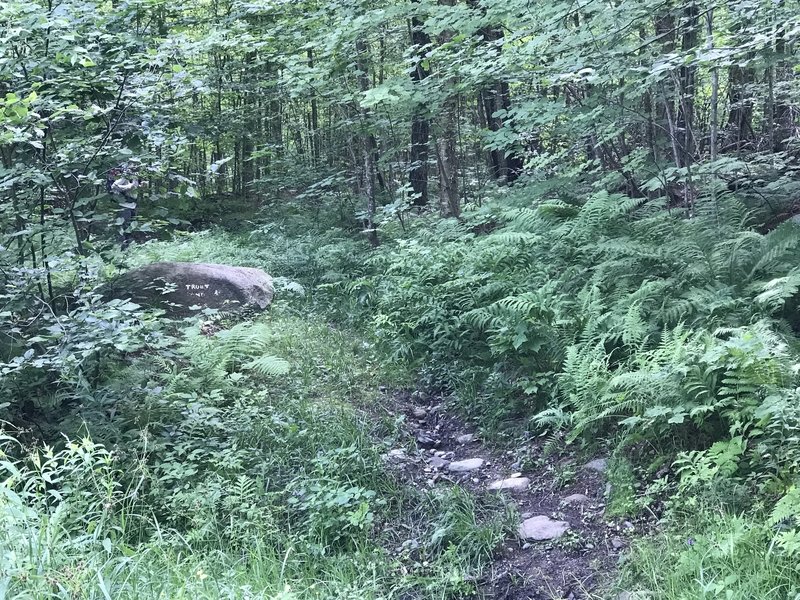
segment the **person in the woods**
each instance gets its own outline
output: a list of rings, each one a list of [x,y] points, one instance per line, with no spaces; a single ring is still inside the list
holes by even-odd
[[[121,224],[122,248],[125,248],[130,244],[131,236],[128,230],[136,214],[137,202],[135,195],[136,191],[141,185],[139,179],[125,168],[119,168],[109,171],[107,182],[107,191],[111,194],[122,198],[120,205],[119,216]]]

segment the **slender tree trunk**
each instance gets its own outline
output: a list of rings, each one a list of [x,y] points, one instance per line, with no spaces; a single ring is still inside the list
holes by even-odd
[[[795,115],[797,108],[791,103],[791,84],[793,77],[791,57],[787,51],[786,36],[786,23],[782,18],[785,0],[777,0],[776,7],[779,21],[775,35],[775,46],[776,64],[774,70],[777,90],[775,94],[774,111],[773,152],[780,152],[788,150],[790,138],[795,137]]]
[[[315,93],[312,93],[310,104],[310,118],[309,122],[310,144],[314,165],[318,162],[320,155],[320,142],[318,133],[319,129],[319,116],[318,101]],[[312,71],[314,67],[314,58],[313,49],[309,48],[307,51],[308,66]]]
[[[524,165],[524,160],[521,154],[515,149],[509,149],[504,157],[504,174],[506,181],[510,183],[518,179],[522,173]],[[511,108],[510,85],[506,82],[498,82],[498,94],[500,102],[500,106],[507,115]]]
[[[455,82],[451,76],[441,82],[447,96],[441,108],[437,124],[437,160],[439,175],[440,210],[443,216],[460,216],[460,202],[458,180],[457,133],[457,98],[454,92]],[[451,41],[453,34],[449,31],[444,31],[439,37],[438,44],[443,45]],[[454,6],[457,0],[439,0],[440,5]]]
[[[693,126],[695,107],[695,90],[696,66],[690,65],[680,67],[679,74],[679,111],[677,121],[677,127],[682,136],[682,160],[683,166],[689,166],[693,161],[695,145]],[[687,53],[694,51],[698,45],[699,17],[699,10],[696,2],[691,2],[684,8],[682,28],[682,52]]]
[[[750,64],[743,65],[734,63],[730,68],[728,74],[728,98],[730,107],[725,148],[740,152],[754,142],[754,132],[752,123],[754,105],[751,87],[755,80],[755,71]],[[742,32],[749,23],[751,18],[738,3],[729,0],[728,7],[732,21],[731,34],[733,44],[746,41]],[[746,62],[750,60],[752,53],[748,53],[745,57]]]
[[[655,114],[656,132],[666,132],[667,138],[665,146],[663,137],[656,135],[654,145],[657,150],[654,154],[665,156],[674,151],[674,141],[675,130],[668,117],[669,106],[674,96],[674,90],[664,82],[662,90],[656,90],[653,96],[653,107]],[[660,43],[662,54],[667,55],[675,51],[675,18],[669,3],[663,8],[663,12],[655,19],[654,26],[656,37]],[[663,96],[664,102],[657,102],[656,98]]]
[[[498,114],[499,110],[508,113],[511,107],[510,85],[505,81],[497,80],[479,90],[478,96],[482,106],[488,128],[493,133],[500,131],[504,125],[503,117]],[[509,182],[516,181],[523,170],[523,158],[516,149],[511,148],[507,150],[493,149],[489,151],[489,157],[490,172],[494,179]],[[488,25],[480,29],[485,44],[490,46],[489,60],[499,61],[501,55],[504,37],[502,28],[492,25]],[[475,0],[470,0],[469,4],[485,16],[485,8]]]
[[[741,151],[753,141],[753,129],[752,125],[753,111],[753,105],[748,88],[754,81],[755,74],[750,66],[742,67],[734,64],[730,69],[728,77],[729,85],[729,97],[730,109],[728,121],[729,139],[727,146],[737,151]]]
[[[427,107],[421,104],[416,104],[412,118],[411,133],[409,180],[414,197],[413,201],[416,206],[424,206],[428,204],[428,168],[430,125]],[[430,46],[431,40],[423,28],[423,20],[415,14],[411,21],[411,42],[414,49],[414,68],[411,72],[412,83],[416,86],[420,86],[430,75],[430,69],[424,62],[424,49]]]
[[[709,128],[709,146],[710,158],[712,162],[717,160],[718,156],[718,144],[719,80],[719,75],[718,70],[715,66],[711,71],[711,90],[710,105]],[[706,14],[706,27],[707,41],[706,46],[707,50],[713,50],[714,46],[713,35],[713,7]]]
[[[502,123],[496,115],[498,109],[497,94],[497,89],[492,87],[487,87],[479,90],[479,97],[486,120],[487,126],[490,131],[494,132],[498,131],[502,127]],[[490,169],[490,173],[495,180],[499,180],[505,171],[505,167],[502,150],[496,149],[492,149],[488,151]]]
[[[361,135],[363,176],[364,180],[364,193],[366,201],[366,211],[365,228],[369,242],[374,247],[380,245],[374,220],[376,212],[376,164],[375,160],[376,152],[376,142],[373,134],[368,129],[366,110],[362,110],[361,119],[364,130]],[[367,92],[370,88],[368,53],[367,43],[360,37],[355,44],[357,63],[359,87],[362,92]]]

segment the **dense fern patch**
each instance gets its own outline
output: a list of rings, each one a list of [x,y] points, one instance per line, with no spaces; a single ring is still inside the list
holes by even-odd
[[[800,226],[788,221],[766,234],[755,231],[753,213],[732,193],[698,203],[692,216],[653,201],[602,192],[590,194],[585,201],[521,188],[466,214],[462,221],[417,220],[410,235],[401,235],[371,256],[368,276],[343,280],[321,290],[347,302],[347,313],[368,321],[391,355],[419,366],[430,382],[458,390],[462,408],[489,429],[506,424],[565,434],[566,441],[589,443],[608,439],[621,457],[638,448],[631,456],[640,475],[640,498],[630,510],[657,509],[668,498],[680,505],[699,497],[732,510],[753,510],[765,517],[778,506],[782,531],[772,541],[773,550],[793,554],[799,508],[794,490],[800,468],[798,451],[796,300]],[[659,466],[676,462],[666,474]],[[642,443],[655,451],[641,453]]]

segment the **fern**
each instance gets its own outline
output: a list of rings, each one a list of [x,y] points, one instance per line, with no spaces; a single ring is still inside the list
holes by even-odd
[[[240,370],[250,370],[262,375],[275,376],[287,374],[289,365],[285,360],[271,355],[268,351],[275,337],[269,326],[261,323],[240,323],[229,329],[220,331],[210,336],[203,334],[200,328],[190,331],[181,347],[181,352],[189,361],[193,368],[196,377],[207,381],[206,387],[210,386],[213,381],[217,386],[224,385],[228,374]],[[173,378],[175,386],[180,378]]]
[[[252,370],[264,376],[276,376],[288,374],[290,368],[289,362],[284,359],[269,355],[263,355],[243,365],[244,369]]]

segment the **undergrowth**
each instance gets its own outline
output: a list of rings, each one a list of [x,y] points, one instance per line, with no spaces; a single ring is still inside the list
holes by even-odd
[[[420,598],[456,597],[473,589],[473,581],[510,524],[502,505],[477,514],[458,491],[422,492],[401,485],[385,472],[383,454],[391,448],[397,434],[389,427],[380,432],[357,406],[366,406],[379,398],[378,383],[393,384],[397,376],[384,366],[373,344],[349,331],[337,329],[297,308],[288,298],[254,322],[233,323],[212,315],[177,323],[161,350],[128,354],[124,361],[106,361],[101,378],[91,387],[75,390],[58,423],[62,437],[43,447],[26,432],[9,429],[2,439],[0,502],[0,598],[155,598],[384,599],[411,593]],[[409,538],[414,542],[413,553],[399,550]]]
[[[0,576],[8,597],[150,597],[399,598],[407,592],[428,599],[467,596],[511,520],[503,506],[482,507],[456,489],[432,496],[395,483],[384,470],[382,455],[393,444],[393,423],[376,424],[360,410],[379,399],[378,384],[408,385],[410,372],[423,385],[453,393],[459,409],[490,434],[523,429],[589,451],[601,444],[611,450],[608,517],[645,520],[658,533],[638,543],[622,571],[626,588],[648,590],[657,598],[793,598],[800,589],[800,492],[797,304],[800,231],[791,221],[763,234],[752,211],[732,193],[699,198],[692,217],[658,202],[602,192],[568,193],[552,185],[519,185],[452,221],[425,214],[381,224],[383,245],[372,252],[342,230],[275,220],[246,236],[214,231],[138,246],[127,258],[135,265],[162,259],[222,262],[267,268],[276,278],[280,301],[265,317],[239,325],[214,315],[166,325],[124,304],[106,307],[108,323],[127,323],[100,345],[98,335],[56,338],[93,350],[54,387],[36,371],[34,352],[15,390],[38,390],[37,410],[26,412],[29,422],[41,418],[43,406],[58,407],[57,429],[68,437],[43,451],[25,430],[5,441],[4,530]]]
[[[695,571],[677,572],[676,580],[655,571],[637,575],[651,587],[689,585],[689,595],[661,590],[656,597],[669,599],[703,597],[793,597],[800,583],[800,572],[788,566],[800,556],[800,504],[796,490],[800,472],[798,402],[798,261],[800,257],[800,226],[789,220],[766,234],[754,229],[761,217],[731,192],[700,197],[691,217],[658,201],[587,190],[585,196],[557,187],[557,182],[519,186],[457,220],[418,219],[372,255],[367,263],[371,273],[322,286],[322,290],[352,322],[365,321],[391,355],[420,369],[423,379],[456,391],[459,407],[489,433],[522,427],[539,434],[563,436],[567,443],[591,449],[604,441],[618,459],[609,515],[647,518],[682,532],[678,511],[699,511],[694,537],[730,546],[752,572],[769,572],[769,583],[726,586],[726,578],[739,578],[737,562],[710,556],[714,576],[699,577]],[[658,556],[658,539],[640,548],[641,556]],[[674,546],[673,560],[697,566]],[[729,536],[732,528],[748,535]]]

